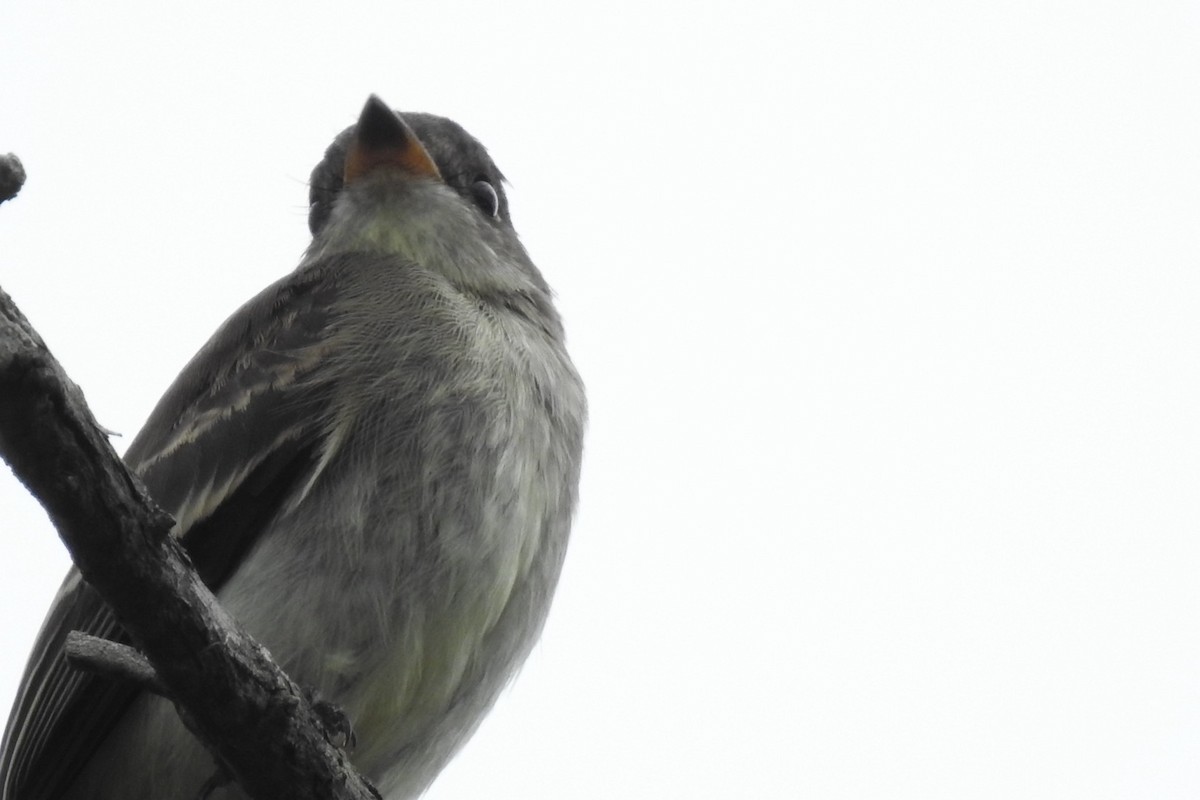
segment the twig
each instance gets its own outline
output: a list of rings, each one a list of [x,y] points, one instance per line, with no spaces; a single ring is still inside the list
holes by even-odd
[[[67,635],[64,645],[64,653],[68,661],[77,668],[132,682],[150,692],[170,699],[170,695],[159,679],[157,673],[146,657],[132,647],[76,631],[72,631]]]
[[[20,159],[15,155],[11,153],[0,156],[0,203],[12,199],[18,194],[26,179],[26,174]]]

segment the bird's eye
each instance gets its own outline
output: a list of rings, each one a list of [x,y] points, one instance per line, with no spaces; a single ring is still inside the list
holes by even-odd
[[[470,191],[476,205],[486,214],[494,218],[498,217],[500,207],[499,196],[494,186],[486,180],[477,180],[470,186]]]

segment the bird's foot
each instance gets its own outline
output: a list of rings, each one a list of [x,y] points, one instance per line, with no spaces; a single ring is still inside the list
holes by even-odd
[[[345,750],[353,750],[357,742],[352,722],[349,717],[341,707],[334,703],[322,699],[317,691],[313,689],[306,689],[306,695],[311,707],[323,726],[327,739],[336,746]]]

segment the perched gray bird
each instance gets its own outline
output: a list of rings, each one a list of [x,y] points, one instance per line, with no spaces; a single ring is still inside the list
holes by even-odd
[[[346,711],[358,739],[351,758],[387,799],[420,795],[474,729],[528,653],[542,628],[563,560],[579,477],[585,410],[583,386],[568,356],[549,288],[523,248],[510,222],[501,174],[478,142],[452,121],[428,115],[398,115],[372,96],[356,125],[337,139],[313,174],[311,225],[315,237],[296,271],[269,287],[230,317],[169,388],[124,457],[178,524],[175,531],[221,602],[295,679]],[[0,774],[3,800],[193,798],[215,771],[213,761],[184,728],[170,703],[110,680],[77,672],[64,663],[60,648],[71,629],[120,640],[122,629],[95,592],[72,570],[53,604],[30,659],[4,738]],[[242,797],[236,787],[225,787],[213,796]]]

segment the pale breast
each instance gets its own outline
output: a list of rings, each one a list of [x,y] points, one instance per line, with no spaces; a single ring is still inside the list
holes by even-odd
[[[578,466],[578,443],[584,410],[580,380],[561,346],[521,315],[511,312],[491,315],[480,326],[476,345],[502,391],[493,429],[496,456],[490,478],[495,489],[484,510],[484,529],[494,536],[501,556],[498,560],[494,586],[496,614],[511,591],[513,583],[529,573],[532,561],[555,529],[554,520],[568,513]]]

